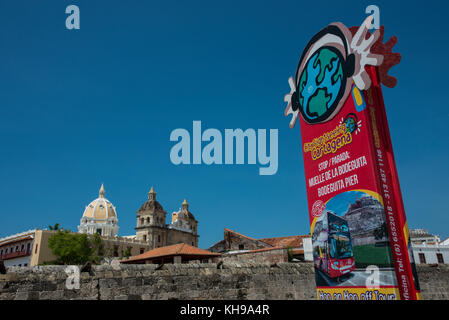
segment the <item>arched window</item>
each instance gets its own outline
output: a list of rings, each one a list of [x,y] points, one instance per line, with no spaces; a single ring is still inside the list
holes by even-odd
[[[145,224],[144,223],[144,218],[141,218],[141,225]]]

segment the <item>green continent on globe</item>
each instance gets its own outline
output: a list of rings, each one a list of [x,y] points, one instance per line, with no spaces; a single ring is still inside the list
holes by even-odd
[[[323,47],[313,54],[304,67],[298,85],[298,97],[301,111],[306,121],[316,119],[330,112],[331,108],[336,107],[335,103],[341,87],[344,76],[342,65],[339,55],[328,48]]]
[[[332,51],[328,49],[324,48],[318,52],[318,56],[314,64],[315,69],[319,63],[320,67],[320,72],[316,79],[316,83],[319,84],[323,81],[326,71],[332,71],[332,63],[335,59],[338,64],[338,69],[332,76],[332,80],[334,84],[338,77],[343,77],[343,73],[340,62],[337,55]]]
[[[324,114],[327,110],[327,104],[331,98],[328,94],[327,96],[326,93],[324,89],[317,89],[316,94],[316,95],[310,98],[309,103],[309,110],[311,113],[315,113],[319,115],[320,115]]]

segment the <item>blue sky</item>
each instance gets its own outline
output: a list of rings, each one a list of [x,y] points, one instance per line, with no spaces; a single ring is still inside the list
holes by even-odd
[[[286,79],[294,74],[302,49],[316,32],[331,22],[340,21],[348,26],[359,25],[366,18],[365,9],[369,4],[379,5],[381,23],[386,26],[386,38],[397,34],[399,41],[394,51],[402,53],[402,62],[390,71],[399,80],[396,88],[383,91],[409,226],[424,229],[448,238],[447,183],[449,179],[449,117],[447,91],[449,67],[447,60],[449,49],[446,17],[449,7],[448,1],[426,1],[418,4],[386,1],[369,2],[363,1],[241,1],[4,1],[0,4],[0,237],[37,227],[41,229],[57,222],[66,228],[76,230],[85,206],[96,197],[101,183],[105,182],[106,196],[117,208],[121,235],[134,234],[136,211],[147,198],[148,191],[154,186],[159,200],[169,215],[187,198],[191,210],[199,221],[200,247],[208,247],[222,238],[225,227],[256,238],[304,234],[309,232],[305,184],[299,128],[288,129],[289,120],[283,116],[284,106],[283,97],[290,90]],[[178,127],[192,131],[192,120],[201,120],[203,129],[248,128],[279,129],[279,169],[275,176],[259,176],[257,165],[208,166],[175,166],[170,161],[170,132]],[[65,8],[72,3],[78,5],[81,12],[81,30],[65,29]]]

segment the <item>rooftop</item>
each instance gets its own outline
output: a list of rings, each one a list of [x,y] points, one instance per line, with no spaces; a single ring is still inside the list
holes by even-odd
[[[212,252],[194,247],[184,243],[177,244],[153,249],[142,254],[128,258],[128,259],[120,261],[123,263],[128,263],[145,260],[148,260],[161,257],[174,256],[219,256],[222,254]]]
[[[306,238],[311,237],[308,235],[299,235],[295,236],[276,237],[268,238],[264,238],[259,240],[263,242],[264,242],[274,247],[290,247],[295,248],[302,247],[303,245],[303,239]]]

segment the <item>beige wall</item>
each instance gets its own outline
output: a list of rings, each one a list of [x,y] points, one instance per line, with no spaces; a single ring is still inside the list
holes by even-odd
[[[195,247],[198,247],[198,236],[196,236],[191,233],[173,229],[168,229],[168,234],[167,245],[171,245],[180,243],[184,243]]]
[[[191,233],[178,230],[174,229],[161,228],[155,227],[149,227],[146,229],[139,229],[136,233],[137,238],[142,242],[145,234],[146,240],[150,249],[181,243],[185,243],[192,246],[198,247],[198,236]]]
[[[149,250],[149,245],[142,243],[135,243],[122,240],[104,239],[103,243],[105,250],[105,256],[115,257],[115,253],[119,253],[117,257],[122,258],[124,255],[128,247],[131,248],[131,252],[130,256],[138,255]]]
[[[35,232],[35,236],[33,244],[31,260],[30,265],[35,266],[41,264],[45,262],[56,260],[56,256],[52,253],[50,248],[48,246],[48,239],[57,231],[42,230],[38,230]]]

